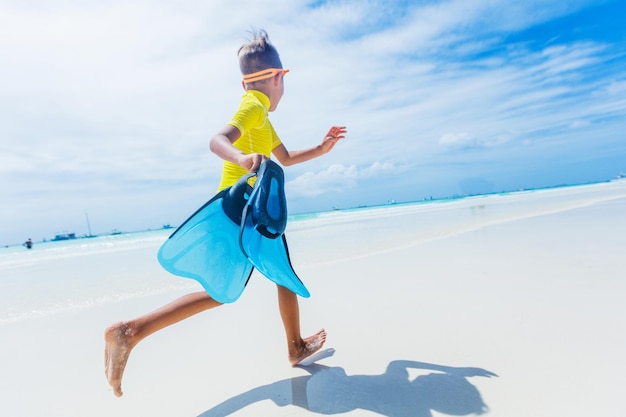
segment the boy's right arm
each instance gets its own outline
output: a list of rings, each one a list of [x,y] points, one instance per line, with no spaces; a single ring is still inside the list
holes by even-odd
[[[304,162],[318,157],[331,151],[338,141],[344,138],[347,131],[345,126],[332,126],[322,141],[321,144],[307,149],[295,151],[290,151],[282,144],[276,147],[272,151],[273,153],[282,165],[288,166]]]
[[[231,125],[227,125],[210,139],[210,150],[221,158],[241,166],[250,172],[256,172],[263,161],[267,159],[263,154],[246,154],[234,146],[232,145],[240,136],[240,131],[235,127]]]

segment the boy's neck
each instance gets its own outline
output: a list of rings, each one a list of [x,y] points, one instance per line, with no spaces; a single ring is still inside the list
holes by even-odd
[[[270,95],[269,88],[262,88],[265,86],[261,85],[259,85],[254,87],[246,86],[245,89],[247,91],[257,91],[262,93],[268,97],[269,99]]]
[[[269,100],[269,106],[268,111],[272,112],[274,111],[276,106],[273,105],[273,91],[271,86],[259,85],[253,87],[249,86],[245,86],[244,88],[246,92],[251,91],[257,91],[265,95]]]

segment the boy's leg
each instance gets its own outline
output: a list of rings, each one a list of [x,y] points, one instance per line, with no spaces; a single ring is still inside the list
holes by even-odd
[[[105,330],[105,372],[109,383],[113,389],[116,396],[122,396],[121,385],[123,373],[130,353],[134,346],[146,337],[155,332],[208,309],[221,305],[220,303],[210,297],[206,292],[202,291],[186,295],[152,312],[131,321],[117,323],[110,326]]]
[[[289,360],[293,367],[320,349],[326,341],[326,333],[324,329],[305,339],[301,338],[300,329],[299,308],[297,295],[283,286],[277,285],[279,309],[285,330],[288,344]]]

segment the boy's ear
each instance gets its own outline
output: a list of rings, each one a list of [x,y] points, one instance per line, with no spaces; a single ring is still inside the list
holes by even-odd
[[[242,80],[241,82],[242,88],[243,86],[244,91],[246,91],[246,86],[245,81]]]

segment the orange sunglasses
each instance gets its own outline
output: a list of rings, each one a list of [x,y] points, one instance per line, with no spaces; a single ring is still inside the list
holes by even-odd
[[[244,75],[243,81],[247,83],[258,81],[270,78],[280,73],[285,74],[291,71],[288,69],[270,68],[253,73]]]

